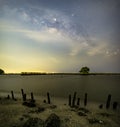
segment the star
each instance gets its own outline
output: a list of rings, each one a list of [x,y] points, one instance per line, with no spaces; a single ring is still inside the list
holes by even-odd
[[[53,21],[56,22],[58,20],[55,18],[53,18]]]

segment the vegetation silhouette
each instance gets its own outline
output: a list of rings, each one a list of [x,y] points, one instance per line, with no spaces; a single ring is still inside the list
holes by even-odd
[[[4,74],[5,73],[4,70],[0,69],[0,75]]]
[[[79,70],[80,74],[89,74],[90,69],[89,68],[85,66],[86,67],[82,67],[80,71]]]

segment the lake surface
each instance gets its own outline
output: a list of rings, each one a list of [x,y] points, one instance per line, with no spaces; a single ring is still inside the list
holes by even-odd
[[[112,96],[112,101],[118,101],[120,104],[120,75],[90,75],[86,76],[76,75],[36,75],[30,76],[12,75],[1,75],[0,78],[0,90],[1,92],[4,91],[8,92],[12,90],[19,93],[22,87],[26,93],[34,92],[34,94],[43,96],[49,91],[52,96],[59,97],[68,97],[69,94],[73,94],[75,90],[76,91],[78,96],[82,99],[84,98],[84,93],[88,92],[88,96],[89,100],[94,101],[106,101],[108,94],[111,94]]]

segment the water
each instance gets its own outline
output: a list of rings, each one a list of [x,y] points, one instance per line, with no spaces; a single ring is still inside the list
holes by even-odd
[[[20,92],[21,88],[23,88],[24,89],[26,93],[34,92],[34,94],[43,96],[49,91],[52,96],[59,97],[68,97],[69,94],[73,94],[74,91],[76,91],[78,96],[82,99],[84,98],[84,93],[87,92],[89,100],[94,101],[106,101],[108,94],[111,94],[112,96],[112,100],[120,102],[120,85],[119,87],[120,81],[120,75],[91,75],[87,76],[73,75],[38,75],[30,76],[12,75],[1,75],[0,78],[0,91],[5,91],[7,92],[13,90],[16,92]]]

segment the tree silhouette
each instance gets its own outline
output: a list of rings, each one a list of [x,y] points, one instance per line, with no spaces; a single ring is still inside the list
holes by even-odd
[[[82,74],[88,74],[90,70],[89,68],[85,66],[84,68],[83,66],[79,72]]]
[[[0,69],[0,75],[3,74],[4,74],[4,70]]]

